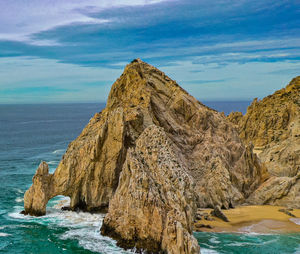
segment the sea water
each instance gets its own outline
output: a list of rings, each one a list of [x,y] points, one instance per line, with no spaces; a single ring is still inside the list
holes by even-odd
[[[42,217],[25,216],[20,214],[23,208],[23,199],[24,193],[31,185],[33,176],[41,160],[45,160],[49,165],[51,173],[55,170],[69,143],[78,136],[93,114],[100,111],[104,108],[104,104],[45,104],[41,105],[0,105],[0,253],[31,253],[35,254],[44,253],[133,253],[129,251],[125,251],[116,246],[115,240],[101,236],[100,231],[103,215],[80,212],[61,211],[61,202],[69,202],[66,197],[56,197],[47,204],[47,215]],[[264,235],[254,234],[250,232],[246,234],[204,233],[194,233],[200,245],[202,253],[265,253],[300,253],[300,234],[282,234]],[[206,102],[209,106],[229,114],[233,110],[239,110],[245,112],[248,103],[236,102]],[[300,220],[293,221],[300,224]]]

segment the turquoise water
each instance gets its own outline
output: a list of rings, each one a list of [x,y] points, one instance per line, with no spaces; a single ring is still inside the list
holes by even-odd
[[[117,247],[114,241],[106,237],[101,236],[99,232],[103,216],[99,214],[79,213],[60,210],[61,202],[69,202],[65,197],[58,197],[50,201],[47,207],[47,215],[39,218],[21,215],[20,212],[23,208],[23,196],[25,191],[31,184],[32,177],[41,160],[47,161],[50,167],[50,171],[54,171],[70,141],[77,137],[95,112],[99,112],[104,106],[103,104],[56,104],[51,105],[0,105],[0,253],[91,253],[129,253]],[[233,234],[194,233],[201,246],[202,253],[300,253],[300,234],[273,235]],[[229,105],[223,105],[225,113],[231,110]],[[218,107],[223,106],[218,103]],[[210,106],[215,105],[211,102]]]
[[[260,234],[239,234],[217,233],[194,233],[194,234],[201,246],[201,253],[222,254],[236,253],[237,254],[277,254],[300,253],[300,234],[270,234],[266,235]]]

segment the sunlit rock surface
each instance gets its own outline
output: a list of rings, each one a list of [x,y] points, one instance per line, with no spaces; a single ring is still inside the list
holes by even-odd
[[[229,208],[243,203],[268,176],[265,168],[252,151],[253,146],[243,144],[235,127],[224,115],[213,110],[200,103],[161,71],[137,58],[127,65],[123,73],[112,86],[105,109],[93,117],[76,140],[70,144],[54,174],[39,173],[39,169],[34,177],[32,187],[25,193],[25,212],[34,215],[44,215],[47,201],[57,195],[69,196],[71,200],[70,209],[80,209],[88,211],[105,211],[109,208],[105,221],[106,228],[101,231],[116,238],[131,241],[135,235],[140,241],[138,247],[147,249],[148,243],[141,240],[146,239],[157,243],[156,247],[171,253],[192,253],[198,251],[189,225],[194,218],[194,207],[214,207]],[[165,223],[151,231],[151,212],[153,208],[159,214],[158,218]],[[164,178],[167,169],[165,163],[173,157],[172,168],[166,177],[178,177],[178,179]],[[162,137],[169,145],[161,144],[156,153],[154,148],[158,141],[158,137]],[[141,154],[142,151],[152,152],[152,155]],[[116,212],[118,204],[123,208]],[[173,155],[167,158],[166,151]],[[157,159],[161,157],[166,158],[160,162]],[[124,218],[122,225],[117,221]],[[144,197],[145,193],[154,197]],[[136,206],[140,209],[128,209]],[[140,225],[143,220],[146,224]]]
[[[266,166],[269,172],[272,177],[261,186],[249,197],[248,202],[252,204],[269,204],[289,206],[296,208],[300,208],[300,117],[300,77],[296,77],[286,87],[259,101],[255,99],[250,106],[244,116],[240,113],[232,113],[227,118],[236,125],[241,137],[246,144],[251,143],[254,145],[254,150],[258,157]]]

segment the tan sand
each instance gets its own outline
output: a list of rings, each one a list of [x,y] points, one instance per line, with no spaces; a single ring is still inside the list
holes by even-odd
[[[262,233],[285,233],[300,232],[300,226],[293,222],[294,218],[283,213],[277,210],[281,209],[285,207],[273,206],[269,206],[242,206],[232,209],[226,210],[222,210],[229,220],[229,222],[225,222],[218,218],[213,217],[215,221],[200,220],[195,223],[195,230],[198,229],[197,231],[212,232],[238,232],[245,233],[249,232]],[[298,218],[300,218],[300,209],[293,209],[293,211],[289,211],[293,214]],[[201,224],[208,225],[212,226],[212,229],[204,228],[202,227],[200,228],[196,226]],[[202,209],[209,213],[213,209]]]

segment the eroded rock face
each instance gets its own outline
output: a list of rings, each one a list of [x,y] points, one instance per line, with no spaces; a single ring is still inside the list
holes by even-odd
[[[138,59],[127,65],[122,75],[112,86],[105,109],[93,117],[77,139],[70,144],[59,165],[52,177],[47,197],[51,198],[57,195],[69,196],[71,200],[71,209],[78,208],[89,211],[106,209],[118,185],[119,176],[123,166],[128,148],[135,146],[136,140],[147,127],[153,124],[162,127],[168,136],[180,151],[181,158],[186,161],[187,168],[195,180],[197,193],[199,197],[197,205],[203,207],[219,205],[226,208],[239,204],[263,181],[264,175],[263,169],[242,143],[235,128],[227,122],[224,116],[200,103],[186,92],[174,81],[168,77],[162,72]]]
[[[41,216],[46,214],[46,205],[48,201],[51,197],[51,190],[52,176],[49,172],[49,168],[47,163],[45,162],[41,162],[32,180],[33,184],[30,188],[31,189],[27,190],[24,196],[24,206],[26,214]]]
[[[240,132],[240,136],[246,144],[251,142],[254,146],[254,151],[262,162],[266,165],[268,171],[272,177],[255,191],[247,201],[253,204],[269,204],[284,205],[299,208],[300,204],[297,197],[300,197],[300,183],[298,177],[300,170],[300,76],[291,81],[287,87],[280,90],[260,101],[255,99],[252,103],[243,117],[241,113],[232,113],[227,118],[234,123]]]
[[[229,115],[229,120],[237,123],[241,138],[247,143],[252,142],[254,146],[254,150],[266,165],[271,174],[278,176],[296,176],[300,167],[300,76],[291,81],[287,87],[280,90],[260,101],[255,99],[249,107],[245,116],[241,116],[239,112]]]
[[[157,253],[161,251],[168,253],[199,253],[199,247],[196,240],[192,235],[192,226],[195,210],[196,212],[196,194],[193,192],[194,188],[193,178],[189,175],[185,162],[180,159],[179,152],[175,145],[167,136],[162,128],[152,125],[145,129],[136,142],[136,147],[129,149],[120,178],[119,185],[114,196],[110,202],[108,213],[105,218],[101,230],[102,234],[110,236],[118,240],[119,245],[126,248],[130,248],[134,247],[146,250],[150,253]]]
[[[247,203],[252,204],[266,204],[282,206],[300,209],[300,172],[297,176],[291,177],[279,177],[273,176],[264,183],[255,191],[250,196],[247,201]]]
[[[141,248],[149,245],[142,239],[150,239],[151,244],[157,241],[156,247],[174,253],[176,248],[184,253],[196,250],[193,238],[190,234],[190,223],[193,219],[193,207],[213,207],[218,205],[222,208],[228,208],[243,203],[249,196],[267,177],[265,167],[260,164],[250,145],[245,147],[232,123],[228,122],[225,116],[203,105],[181,88],[178,84],[156,68],[138,59],[127,65],[121,76],[112,86],[105,109],[93,117],[77,139],[70,144],[59,165],[53,175],[36,173],[32,186],[25,194],[25,212],[34,215],[44,214],[47,201],[57,195],[69,196],[71,200],[70,208],[91,211],[106,210],[112,199],[103,232],[110,235],[114,232],[124,239],[130,242],[133,236],[138,237]],[[155,160],[159,157],[146,157],[140,153],[144,148],[137,144],[137,140],[143,140],[143,133],[151,127],[156,125],[171,145],[166,147],[176,155],[178,164],[169,174],[179,175],[188,182],[178,183],[178,194],[168,185],[175,184],[169,179],[161,179],[161,187],[151,165],[160,169],[159,173],[162,177],[166,167]],[[145,207],[137,210],[140,211],[136,221],[130,221],[136,214],[132,208],[119,214],[126,220],[119,229],[114,216],[117,216],[116,203],[126,208],[126,198],[129,206],[142,207],[141,200],[145,201]],[[151,229],[151,209],[156,209],[160,219],[164,218],[164,224]],[[138,176],[150,187],[142,187],[139,191],[125,189],[129,186],[139,187]],[[140,196],[142,199],[133,199],[134,195],[144,195],[147,191],[155,196],[151,197]],[[143,218],[148,224],[144,227],[137,224],[143,216],[150,218]],[[167,190],[165,198],[156,193]],[[125,226],[142,231],[129,232]],[[158,156],[164,155],[161,148]],[[132,175],[131,166],[136,169]],[[183,209],[187,209],[186,214],[182,213]],[[174,205],[177,199],[179,205]]]
[[[72,209],[80,209],[88,211],[100,211],[106,208],[118,184],[119,175],[124,161],[127,149],[127,145],[125,141],[124,122],[124,116],[121,107],[108,112],[104,110],[101,114],[96,114],[90,121],[78,138],[70,144],[59,165],[53,175],[49,175],[47,185],[43,185],[46,193],[42,203],[38,202],[38,199],[31,196],[40,196],[40,192],[39,181],[33,181],[33,185],[25,194],[24,204],[25,212],[34,215],[38,215],[45,214],[45,208],[48,200],[58,195],[62,195],[70,197],[71,201],[70,205]],[[42,207],[37,211],[35,210],[31,211],[27,209],[31,205],[34,207]],[[26,202],[28,200],[33,200],[32,204]],[[35,176],[39,176],[39,169],[38,169]]]

